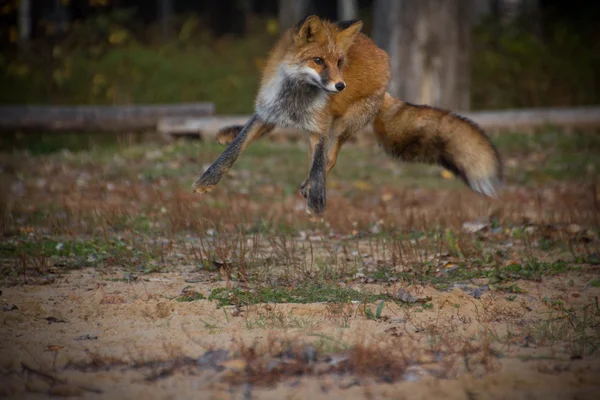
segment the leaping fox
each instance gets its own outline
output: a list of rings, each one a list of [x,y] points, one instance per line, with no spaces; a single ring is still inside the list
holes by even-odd
[[[294,27],[287,30],[271,52],[265,68],[255,104],[255,113],[245,125],[224,128],[217,135],[218,142],[230,145],[193,185],[193,192],[209,192],[232,166],[240,154],[250,143],[268,133],[276,126],[299,129],[310,134],[310,168],[308,176],[301,184],[300,191],[307,200],[309,209],[320,216],[326,208],[326,177],[335,165],[341,146],[358,131],[372,122],[378,141],[387,153],[404,161],[440,164],[457,175],[474,190],[488,196],[494,196],[501,180],[502,166],[499,154],[482,130],[472,121],[444,110],[407,103],[394,98],[386,90],[390,77],[390,66],[386,52],[376,46],[373,41],[361,32],[362,21],[351,21],[332,23],[311,15]]]

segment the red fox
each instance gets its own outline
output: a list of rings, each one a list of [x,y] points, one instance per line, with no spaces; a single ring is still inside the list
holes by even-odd
[[[450,112],[426,106],[413,105],[393,98],[386,91],[390,78],[390,66],[387,54],[365,35],[360,32],[363,23],[359,21],[329,22],[310,15],[295,27],[287,30],[271,52],[265,68],[255,104],[255,112],[245,126],[223,128],[217,135],[218,142],[230,145],[193,185],[193,191],[201,193],[211,191],[248,145],[269,132],[276,126],[293,128],[310,133],[309,148],[310,167],[308,176],[300,186],[300,191],[307,200],[309,210],[320,216],[326,208],[325,178],[335,165],[341,146],[358,131],[372,122],[379,142],[387,153],[404,161],[440,164],[456,174],[474,190],[488,196],[494,196],[501,180],[502,166],[499,154],[482,130],[473,122]]]

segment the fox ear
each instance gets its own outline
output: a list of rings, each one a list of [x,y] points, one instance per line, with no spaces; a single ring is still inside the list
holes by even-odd
[[[307,17],[297,25],[296,43],[300,45],[309,43],[314,41],[318,39],[323,33],[323,27],[319,17],[312,15]]]
[[[346,50],[352,45],[356,36],[361,30],[363,25],[362,21],[345,21],[337,23],[337,25],[339,30],[336,36],[337,41],[339,46]]]

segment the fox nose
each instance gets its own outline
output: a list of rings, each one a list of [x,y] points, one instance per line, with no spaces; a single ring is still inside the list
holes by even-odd
[[[340,92],[344,90],[346,86],[344,82],[339,82],[335,84],[335,88],[339,91],[340,91]]]

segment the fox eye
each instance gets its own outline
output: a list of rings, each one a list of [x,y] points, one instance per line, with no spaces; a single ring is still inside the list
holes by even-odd
[[[324,63],[323,59],[318,57],[314,57],[316,58],[313,58],[313,62],[318,65],[323,65]]]
[[[341,58],[338,60],[338,68],[341,68],[343,64],[344,60],[345,59]]]

